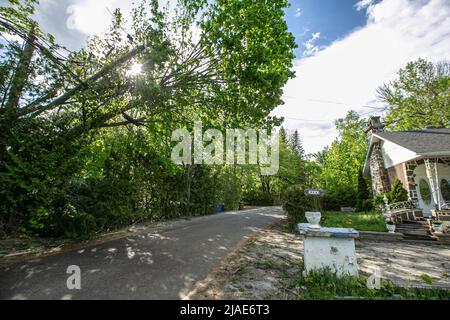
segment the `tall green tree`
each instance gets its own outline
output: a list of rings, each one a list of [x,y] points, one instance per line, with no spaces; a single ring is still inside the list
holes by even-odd
[[[399,71],[397,79],[389,83],[384,85],[378,89],[379,98],[388,105],[388,112],[385,122],[386,126],[393,130],[413,130],[422,129],[427,126],[444,127],[450,127],[450,62],[446,61],[434,64],[423,59],[418,60],[407,64],[407,66]]]
[[[300,137],[298,130],[295,130],[291,137],[290,142],[292,150],[301,158],[303,158],[305,157],[305,153]]]
[[[288,142],[288,138],[286,130],[283,126],[280,129],[279,135],[280,137],[280,142],[282,143],[286,143]]]
[[[363,175],[362,168],[359,170],[358,177],[357,198],[357,202],[356,209],[359,211],[366,211],[369,209],[371,196],[369,188],[366,180]]]
[[[365,120],[360,117],[355,111],[349,111],[345,118],[340,119],[335,122],[336,127],[339,133],[339,137],[334,141],[329,149],[324,152],[323,159],[322,181],[326,190],[331,192],[344,189],[348,189],[356,192],[358,183],[358,175],[364,161],[367,149],[367,142],[365,132]]]

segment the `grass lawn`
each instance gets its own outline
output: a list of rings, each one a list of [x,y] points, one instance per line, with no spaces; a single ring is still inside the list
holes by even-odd
[[[338,227],[353,228],[360,231],[365,231],[386,232],[386,229],[383,215],[381,213],[373,212],[363,213],[365,212],[339,212],[329,211],[322,213],[322,217],[320,223],[321,226],[328,227]]]

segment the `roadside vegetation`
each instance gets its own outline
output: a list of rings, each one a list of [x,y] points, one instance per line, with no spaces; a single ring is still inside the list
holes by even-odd
[[[379,289],[370,289],[367,284],[368,278],[362,274],[359,278],[350,276],[342,277],[338,277],[332,272],[328,270],[323,270],[310,272],[307,276],[304,276],[301,269],[299,278],[293,284],[301,289],[298,296],[298,300],[328,300],[333,299],[360,300],[369,300],[373,299],[386,300],[400,300],[404,299],[411,300],[450,300],[450,291],[444,289],[426,288],[409,288],[397,286],[389,280],[381,279]]]

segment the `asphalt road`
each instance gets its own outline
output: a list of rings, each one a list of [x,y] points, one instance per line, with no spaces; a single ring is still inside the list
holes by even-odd
[[[196,282],[205,278],[210,270],[243,238],[282,219],[284,214],[280,208],[272,207],[224,213],[182,221],[177,221],[157,230],[143,228],[135,235],[79,250],[67,252],[18,264],[6,269],[0,270],[0,299],[182,299],[189,293]],[[72,265],[79,266],[81,273],[81,289],[67,289],[67,279],[72,275],[67,273],[67,268]]]

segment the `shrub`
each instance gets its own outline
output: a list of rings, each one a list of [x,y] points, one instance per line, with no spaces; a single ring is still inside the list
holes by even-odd
[[[304,195],[304,187],[296,185],[289,188],[287,188],[283,197],[284,201],[283,209],[287,212],[288,216],[288,225],[291,227],[300,222],[306,222],[305,212],[313,209],[314,207],[313,201],[312,197],[308,197]]]
[[[394,203],[398,202],[407,201],[408,199],[408,195],[407,190],[404,189],[402,182],[398,179],[396,179],[392,188],[391,192],[389,193],[389,197],[390,203]]]
[[[393,186],[391,191],[387,193],[381,194],[378,195],[373,198],[372,203],[373,207],[380,206],[385,207],[384,198],[385,194],[388,199],[388,203],[392,204],[397,202],[408,201],[408,195],[407,190],[404,189],[403,186],[402,182],[400,180],[396,179]]]
[[[374,207],[380,206],[384,207],[385,203],[384,202],[384,195],[386,194],[380,194],[376,196],[375,196],[372,201],[373,208]]]
[[[371,198],[369,188],[366,179],[363,177],[362,170],[363,169],[359,170],[358,179],[357,201],[356,207],[357,211],[364,211],[366,212],[372,209],[372,207],[370,199]]]
[[[357,195],[355,191],[351,189],[342,189],[332,192],[327,192],[324,196],[322,200],[323,209],[333,211],[339,211],[341,207],[355,207],[357,204]]]

